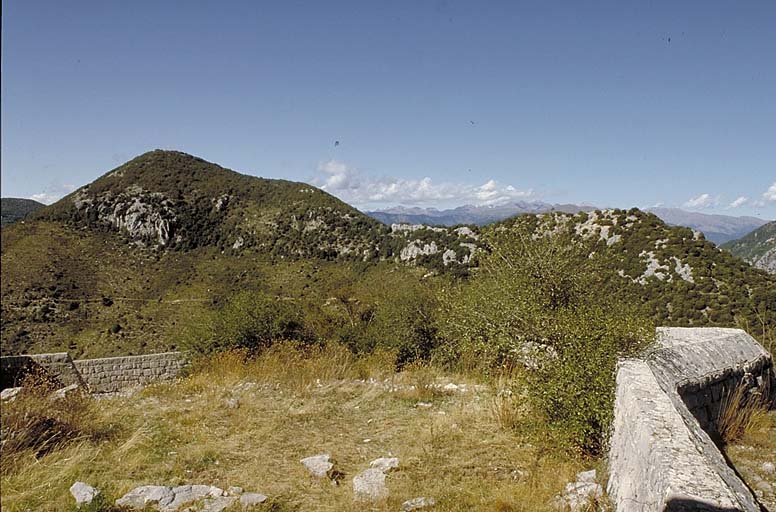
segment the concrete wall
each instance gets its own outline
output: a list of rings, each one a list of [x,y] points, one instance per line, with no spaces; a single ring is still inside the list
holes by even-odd
[[[618,511],[633,512],[695,510],[759,512],[761,508],[751,492],[730,467],[712,439],[716,432],[717,414],[724,397],[740,384],[754,390],[776,389],[773,365],[770,355],[750,336],[738,329],[702,328],[659,328],[656,349],[643,360],[623,360],[618,368],[614,426],[610,447],[610,477],[608,489]]]
[[[125,388],[174,379],[188,362],[184,353],[177,352],[133,356],[78,360],[73,361],[68,353],[42,354],[14,356],[5,356],[0,359],[0,366],[2,370],[2,388],[14,387],[23,373],[36,366],[45,369],[49,375],[59,381],[62,385],[79,384],[93,393],[115,392]]]

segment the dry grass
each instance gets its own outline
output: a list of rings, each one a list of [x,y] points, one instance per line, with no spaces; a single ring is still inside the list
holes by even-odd
[[[65,446],[2,476],[2,510],[68,510],[73,502],[67,490],[75,480],[89,482],[114,499],[136,486],[147,484],[176,485],[186,483],[208,483],[224,488],[234,485],[269,495],[276,510],[325,511],[398,510],[404,500],[419,496],[434,496],[438,504],[435,510],[530,511],[552,510],[551,499],[586,465],[557,449],[509,428],[500,428],[501,420],[493,414],[494,388],[471,376],[443,376],[432,367],[414,367],[394,374],[391,354],[377,354],[366,360],[356,359],[341,347],[327,346],[310,351],[282,344],[253,361],[238,353],[223,354],[199,363],[191,375],[177,384],[153,386],[132,397],[99,401],[99,415],[124,425],[124,435],[108,441],[82,440]],[[352,478],[375,458],[390,455],[400,457],[401,469],[388,475],[389,499],[369,506],[353,502]],[[302,457],[329,452],[345,476],[339,487],[312,479],[299,461]],[[465,383],[467,391],[439,391],[440,382]],[[226,401],[236,399],[240,406],[231,409]],[[419,401],[431,403],[431,407],[416,407]]]
[[[723,444],[729,444],[738,441],[744,437],[761,430],[769,425],[768,411],[771,403],[771,391],[767,384],[763,390],[754,390],[745,384],[741,383],[723,396],[717,419],[717,431]]]

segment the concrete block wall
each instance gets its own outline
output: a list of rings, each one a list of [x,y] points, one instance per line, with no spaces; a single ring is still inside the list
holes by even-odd
[[[618,370],[614,425],[609,454],[610,475],[608,490],[618,512],[653,512],[695,510],[758,512],[762,509],[753,495],[730,466],[710,436],[715,433],[717,413],[726,393],[742,383],[754,390],[776,389],[773,362],[767,351],[743,331],[736,329],[708,328],[659,328],[657,347],[645,360],[629,360],[621,362]]]
[[[146,385],[154,382],[169,381],[176,377],[187,363],[185,354],[178,352],[162,353],[145,355],[78,360],[74,361],[75,365],[91,393],[99,393],[114,392],[126,388],[139,385]]]

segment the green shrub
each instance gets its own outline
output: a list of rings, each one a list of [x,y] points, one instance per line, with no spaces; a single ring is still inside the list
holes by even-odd
[[[251,352],[257,352],[272,345],[276,341],[283,340],[308,341],[312,338],[305,328],[302,311],[294,302],[260,292],[242,292],[235,295],[219,310],[215,312],[184,334],[184,347],[199,353],[209,353],[222,350],[245,349]]]
[[[602,450],[604,436],[612,420],[616,365],[619,357],[631,355],[646,346],[654,331],[653,326],[631,306],[615,299],[603,291],[610,271],[600,266],[587,247],[562,234],[535,238],[518,226],[510,229],[492,230],[485,237],[491,252],[482,258],[481,268],[468,286],[455,288],[443,294],[443,313],[440,326],[448,359],[470,361],[489,369],[523,367],[529,396],[536,410],[546,417],[553,429],[564,439],[587,453],[596,454]]]

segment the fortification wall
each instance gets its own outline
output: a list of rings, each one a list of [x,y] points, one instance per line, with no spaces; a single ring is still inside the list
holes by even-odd
[[[178,375],[186,363],[185,355],[179,352],[170,352],[145,355],[78,360],[74,361],[75,365],[91,393],[115,392],[125,388],[140,385],[146,385],[153,382],[170,381]]]
[[[24,374],[36,368],[44,369],[49,376],[57,380],[63,387],[75,384],[83,386],[83,381],[68,352],[61,353],[36,354],[0,357],[0,372],[2,379],[0,386],[4,389],[10,387],[16,387]]]
[[[722,403],[739,385],[745,386],[747,392],[762,392],[775,388],[773,361],[767,351],[743,331],[736,329],[706,328],[659,328],[656,349],[644,360],[621,361],[618,369],[614,427],[610,447],[610,475],[608,490],[619,512],[632,512],[698,510],[759,512],[761,508],[752,493],[729,466],[712,438],[716,434],[718,414]]]
[[[129,387],[146,385],[154,382],[169,381],[176,377],[187,363],[186,354],[179,352],[164,353],[133,356],[73,360],[68,353],[41,354],[14,356],[3,356],[0,360],[2,371],[2,388],[15,387],[23,373],[37,366],[44,369],[63,386],[78,384],[92,393],[116,392]]]

